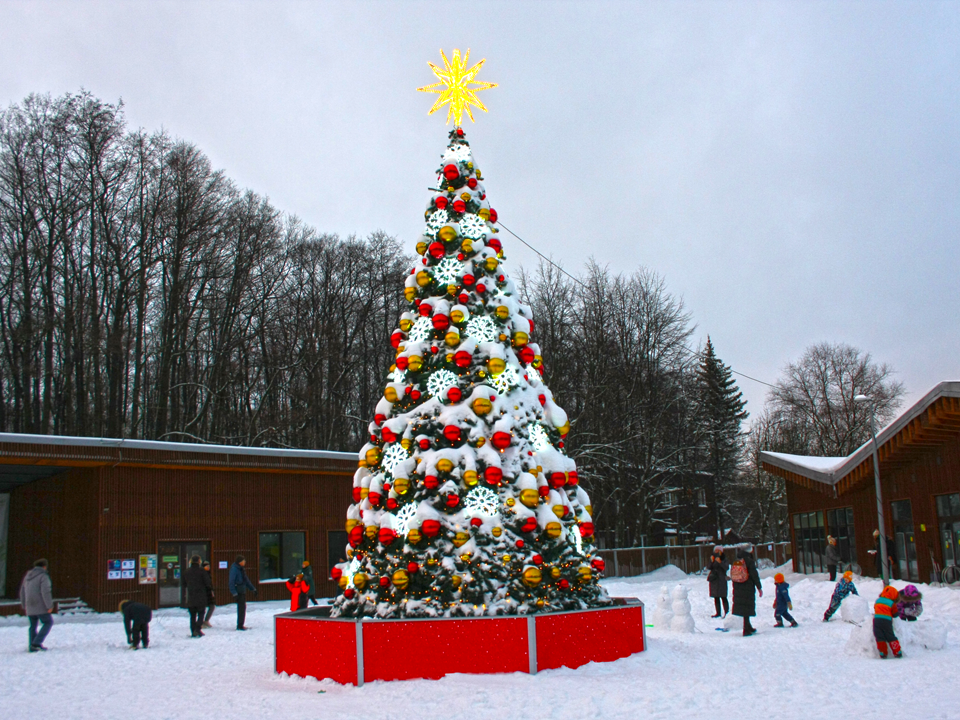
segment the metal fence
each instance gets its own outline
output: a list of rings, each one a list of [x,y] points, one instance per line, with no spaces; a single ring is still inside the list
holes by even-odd
[[[621,577],[641,575],[671,564],[678,567],[688,574],[698,572],[705,567],[709,560],[714,545],[678,545],[607,549],[596,552],[605,560],[607,576]],[[791,544],[787,542],[754,544],[755,556],[759,562],[765,559],[778,566],[791,559]],[[733,561],[737,546],[725,546],[728,560]]]

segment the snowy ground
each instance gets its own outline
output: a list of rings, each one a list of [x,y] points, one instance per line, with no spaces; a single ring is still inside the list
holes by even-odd
[[[716,632],[705,580],[669,567],[645,577],[610,579],[604,582],[613,595],[640,597],[652,614],[661,586],[682,584],[689,589],[698,632],[685,636],[649,627],[649,651],[612,663],[544,672],[538,675],[450,676],[439,681],[369,683],[361,688],[273,675],[272,614],[284,610],[284,603],[252,604],[248,611],[248,633],[234,632],[233,608],[219,608],[205,639],[190,640],[186,611],[155,614],[150,650],[133,652],[125,647],[122,625],[114,615],[57,624],[47,641],[48,653],[27,654],[25,619],[0,620],[0,717],[5,718],[267,718],[405,718],[429,720],[451,716],[503,720],[522,717],[586,719],[615,718],[791,719],[893,717],[899,720],[960,717],[960,686],[955,679],[960,656],[960,590],[923,586],[925,619],[941,621],[948,630],[946,647],[937,651],[907,645],[905,659],[882,661],[848,649],[848,639],[858,628],[835,617],[829,625],[820,622],[833,588],[824,575],[788,575],[798,629],[772,629],[773,580],[764,578],[764,598],[758,602],[757,635],[746,639],[737,632]],[[881,589],[878,580],[859,580],[856,587],[872,602]]]

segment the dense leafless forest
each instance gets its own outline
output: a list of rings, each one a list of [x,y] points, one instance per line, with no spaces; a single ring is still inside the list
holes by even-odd
[[[402,278],[410,262],[399,239],[377,232],[363,238],[324,234],[281,212],[257,193],[240,190],[193,145],[164,133],[128,129],[121,108],[85,93],[60,97],[32,96],[0,114],[0,431],[344,450],[360,448],[393,353],[389,341],[403,303]],[[546,263],[516,278],[537,322],[536,337],[546,362],[546,379],[573,422],[568,446],[594,499],[595,519],[607,544],[629,545],[658,536],[712,534],[719,523],[746,536],[781,539],[786,531],[782,483],[760,471],[755,460],[760,449],[825,449],[802,406],[789,398],[803,373],[788,374],[750,439],[736,418],[712,417],[705,394],[703,354],[691,345],[692,317],[657,274],[644,269],[621,276],[593,264],[577,279]],[[708,449],[721,434],[730,470],[719,478]],[[863,417],[844,429],[843,451],[863,440]],[[891,371],[883,366],[870,377],[882,386]],[[903,389],[894,387],[888,411],[894,410]]]

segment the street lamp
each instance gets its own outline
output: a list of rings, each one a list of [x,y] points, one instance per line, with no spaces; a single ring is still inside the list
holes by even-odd
[[[879,540],[881,557],[881,573],[884,586],[889,585],[890,571],[888,563],[889,556],[887,549],[884,517],[879,469],[878,446],[875,429],[875,417],[873,401],[870,397],[861,394],[854,397],[856,403],[869,405],[870,419],[870,429],[873,443],[872,458],[874,473],[877,508]]]

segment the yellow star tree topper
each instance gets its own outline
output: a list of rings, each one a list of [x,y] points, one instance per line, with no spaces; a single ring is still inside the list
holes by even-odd
[[[486,108],[476,95],[479,91],[496,87],[497,83],[476,81],[475,77],[485,62],[484,58],[468,70],[469,48],[462,58],[459,49],[454,49],[451,62],[441,48],[444,69],[428,62],[428,64],[440,82],[416,89],[419,91],[439,94],[438,98],[427,114],[431,115],[444,105],[448,105],[447,125],[453,117],[457,126],[461,124],[462,116],[465,111],[473,123],[474,119],[470,106],[473,105],[487,113]]]

